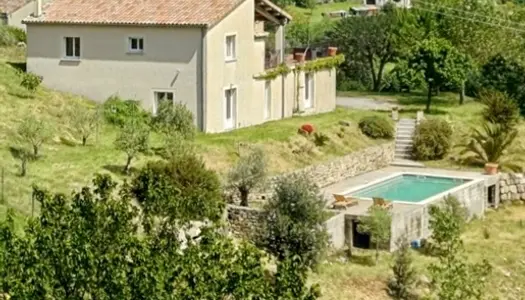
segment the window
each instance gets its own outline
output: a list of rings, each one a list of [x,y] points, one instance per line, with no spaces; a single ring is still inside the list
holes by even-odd
[[[313,74],[311,73],[305,73],[304,98],[304,108],[312,108],[313,106],[314,83],[313,82]]]
[[[130,52],[143,52],[144,50],[144,38],[130,37],[128,41],[128,46]]]
[[[267,81],[265,82],[264,99],[265,97],[264,102],[265,107],[264,110],[264,119],[266,120],[271,118],[271,81]]]
[[[156,114],[162,102],[166,101],[170,102],[173,102],[174,100],[174,93],[172,92],[167,92],[155,91],[154,94],[154,101],[153,114]]]
[[[236,59],[236,35],[230,35],[226,36],[226,60],[232,60]]]
[[[78,37],[65,37],[65,57],[70,58],[80,58],[80,38]]]
[[[230,89],[225,89],[224,96],[225,105],[224,103],[225,111],[225,116],[224,114],[225,122],[225,129],[230,129],[234,128],[235,124],[236,114],[236,98],[237,92],[236,88],[228,88]]]

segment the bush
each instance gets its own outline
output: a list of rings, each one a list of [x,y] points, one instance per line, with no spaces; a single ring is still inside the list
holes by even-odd
[[[107,122],[115,125],[122,126],[126,123],[131,120],[135,120],[147,122],[149,119],[149,114],[141,108],[139,101],[133,100],[123,100],[117,96],[111,96],[106,101],[103,106],[104,117]]]
[[[447,121],[439,119],[429,119],[421,122],[417,127],[414,134],[413,156],[418,160],[434,160],[441,159],[447,155],[451,147],[452,128]]]
[[[400,61],[396,66],[391,72],[386,74],[384,81],[382,90],[392,92],[408,92],[422,87],[424,83],[424,79],[419,71],[417,72],[409,68],[406,62]]]
[[[326,145],[326,144],[330,139],[326,134],[322,133],[315,132],[313,138],[314,136],[314,144],[319,147]]]
[[[375,116],[368,116],[370,117],[365,117],[359,121],[359,127],[362,132],[369,137],[376,139],[380,138],[389,139],[393,138],[394,134],[394,128],[391,122],[387,119],[383,117]]]
[[[153,126],[158,131],[166,135],[178,134],[182,138],[186,140],[193,140],[196,129],[193,120],[193,113],[183,104],[166,101],[160,102],[160,105],[157,114],[152,119]]]
[[[21,42],[26,43],[27,41],[27,37],[26,33],[23,29],[16,27],[11,26],[7,26],[7,30],[15,40],[17,42]]]
[[[17,40],[16,38],[9,28],[9,26],[6,26],[0,25],[0,46],[12,46],[16,44]]]
[[[33,73],[29,72],[30,73],[22,73],[22,77],[21,86],[25,88],[29,91],[31,92],[35,92],[38,87],[41,83],[43,78]]]
[[[480,100],[485,106],[482,114],[485,120],[492,123],[498,124],[506,128],[511,128],[516,125],[519,119],[520,113],[518,104],[505,93],[500,92],[496,91],[482,91],[480,94]]]

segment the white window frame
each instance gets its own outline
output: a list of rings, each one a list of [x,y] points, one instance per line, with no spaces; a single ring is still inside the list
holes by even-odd
[[[269,80],[264,82],[264,88],[264,120],[270,120],[272,117],[272,102],[271,81]]]
[[[309,73],[305,72],[304,75],[305,80],[304,81],[304,108],[306,109],[310,109],[314,107],[314,99],[315,101],[314,92],[315,79],[315,75],[314,71]],[[308,78],[309,80],[306,79]],[[308,93],[308,98],[307,96]]]
[[[144,52],[145,44],[145,40],[143,37],[139,36],[129,36],[127,39],[127,49],[128,53],[142,53]],[[132,40],[137,40],[137,49],[133,49],[132,46]],[[140,49],[140,40],[142,40],[142,49]]]
[[[224,105],[223,113],[224,129],[227,130],[231,130],[236,128],[237,116],[237,111],[238,89],[236,85],[229,85],[231,86],[224,87],[223,90],[223,107]],[[226,92],[229,90],[235,90],[235,92],[234,97],[230,100],[232,101],[230,105],[231,109],[231,115],[229,119],[227,117],[228,110],[226,109],[228,108],[227,101]]]
[[[224,50],[225,56],[225,60],[228,62],[235,61],[237,58],[237,33],[229,33],[225,35],[224,44],[225,49]],[[228,53],[230,49],[229,46],[229,38],[233,38],[233,42],[232,47],[230,53]]]
[[[153,89],[152,92],[152,97],[153,101],[152,112],[154,116],[155,114],[156,116],[159,105],[157,96],[159,93],[172,94],[172,101],[174,104],[176,95],[175,90],[171,89]]]
[[[80,37],[78,36],[64,36],[63,39],[63,58],[70,60],[78,60],[81,58],[82,54],[82,41]],[[68,39],[72,39],[72,47],[73,55],[71,55],[73,56],[67,55],[67,49]],[[79,45],[78,49],[77,48],[75,45],[75,39],[78,39]],[[74,55],[77,51],[77,49],[79,53],[79,55]]]

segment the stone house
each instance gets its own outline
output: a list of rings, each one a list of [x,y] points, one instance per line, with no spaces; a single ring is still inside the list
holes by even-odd
[[[284,11],[268,0],[54,0],[43,6],[42,12],[23,20],[27,27],[27,70],[43,77],[43,84],[51,88],[82,95],[101,103],[113,94],[125,99],[139,100],[145,109],[155,113],[160,101],[177,101],[185,104],[194,113],[196,125],[204,132],[221,132],[292,116],[298,112],[306,114],[325,112],[335,109],[336,83],[335,61],[342,59],[332,49],[323,53],[286,55],[284,30],[291,17]],[[271,38],[267,28],[271,28],[276,38]]]
[[[22,24],[23,19],[24,19],[32,14],[35,14],[38,6],[37,1],[31,0],[0,0],[0,24],[8,25],[24,29],[26,28],[24,24]]]

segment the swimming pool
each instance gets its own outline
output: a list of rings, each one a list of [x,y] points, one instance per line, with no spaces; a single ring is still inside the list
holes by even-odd
[[[433,176],[414,174],[400,174],[372,184],[365,187],[351,192],[350,195],[357,198],[371,198],[375,197],[384,198],[385,200],[417,203],[436,195],[459,186],[472,180],[469,179]]]

